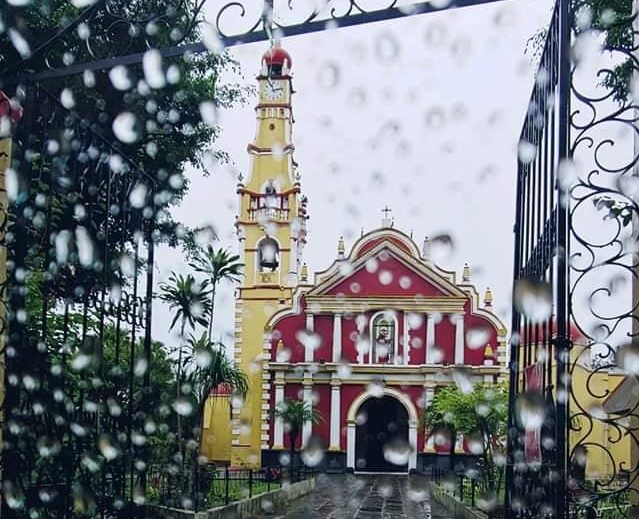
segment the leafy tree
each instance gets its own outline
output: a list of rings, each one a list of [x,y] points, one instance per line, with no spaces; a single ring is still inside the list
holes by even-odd
[[[248,377],[241,368],[235,366],[225,353],[225,347],[222,343],[209,341],[207,334],[203,333],[199,337],[191,336],[189,342],[191,353],[186,359],[186,372],[185,380],[189,386],[196,401],[199,412],[197,419],[198,424],[201,424],[205,403],[212,390],[219,386],[227,385],[232,393],[245,397],[249,388]]]
[[[210,308],[210,315],[208,331],[209,338],[212,338],[213,331],[214,317],[215,298],[217,286],[224,280],[235,282],[239,281],[243,265],[238,255],[232,254],[228,250],[220,249],[215,250],[211,245],[204,249],[196,250],[192,261],[190,264],[196,271],[202,273],[207,277],[211,291]]]
[[[176,398],[176,406],[182,395],[183,371],[183,361],[185,333],[187,326],[193,331],[198,324],[206,327],[210,310],[208,297],[209,295],[205,285],[199,282],[190,274],[184,275],[171,272],[168,282],[160,283],[160,290],[159,299],[167,303],[174,315],[168,330],[173,330],[180,321],[180,331],[178,353]],[[178,411],[177,421],[178,431],[178,441],[181,451],[182,426],[181,415]]]
[[[634,18],[632,5],[634,0],[573,0],[572,6],[577,16],[577,21],[586,20],[582,27],[577,23],[577,33],[592,29],[600,31],[605,35],[605,48],[610,49],[619,49],[629,54],[634,47],[633,22]],[[619,64],[613,67],[612,72],[605,74],[602,84],[614,91],[614,99],[620,102],[627,101],[630,95],[633,70],[632,60],[627,54],[625,59]]]
[[[220,386],[227,386],[231,392],[242,397],[247,394],[249,386],[248,378],[244,371],[234,365],[225,353],[225,346],[221,343],[211,343],[205,331],[198,337],[191,335],[189,342],[191,353],[185,358],[185,386],[190,387],[192,398],[196,401],[195,410],[190,417],[194,434],[194,441],[190,442],[191,448],[191,482],[195,495],[200,486],[199,477],[200,453],[205,405],[212,390]]]
[[[627,56],[609,70],[602,74],[602,84],[612,90],[614,99],[622,104],[630,98],[633,66],[630,54],[634,47],[633,38],[633,17],[632,0],[571,0],[571,8],[576,18],[575,30],[579,35],[591,30],[600,31],[604,36],[604,45],[607,50],[620,50]],[[541,54],[547,34],[547,30],[543,30],[534,35],[529,43],[535,55]]]
[[[452,438],[450,456],[454,457],[454,441],[457,434],[461,434],[465,436],[479,436],[481,440],[482,465],[481,469],[485,480],[490,488],[494,487],[496,469],[494,455],[496,450],[503,450],[507,431],[508,407],[508,393],[506,385],[476,384],[471,392],[465,394],[455,385],[450,385],[442,388],[436,392],[430,406],[423,412],[422,421],[427,433],[432,433],[435,429],[442,427],[450,431]]]
[[[323,419],[321,413],[308,402],[300,400],[286,399],[274,408],[273,415],[276,418],[281,418],[288,431],[290,455],[292,465],[296,449],[296,445],[304,424],[308,422],[314,425],[320,423]]]

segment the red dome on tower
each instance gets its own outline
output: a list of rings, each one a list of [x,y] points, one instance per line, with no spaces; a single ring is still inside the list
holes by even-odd
[[[292,68],[292,60],[289,53],[284,49],[281,46],[279,42],[275,42],[272,47],[265,52],[262,58],[262,60],[270,70],[276,68],[281,69],[285,63],[288,71]]]

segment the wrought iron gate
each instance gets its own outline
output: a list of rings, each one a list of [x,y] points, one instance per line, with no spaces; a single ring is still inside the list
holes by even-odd
[[[590,21],[601,13],[587,13],[585,2],[557,0],[521,136],[517,183],[513,317],[510,366],[511,412],[509,422],[506,510],[513,517],[626,517],[636,503],[636,423],[638,400],[632,389],[637,370],[620,359],[624,343],[635,339],[636,285],[634,216],[637,210],[635,192],[629,187],[636,175],[637,148],[623,157],[623,140],[628,150],[637,131],[637,103],[611,87],[623,61],[627,78],[637,73],[636,43],[629,13],[618,13],[617,30],[625,25],[625,45],[603,47],[616,57],[592,47],[589,53],[581,47],[595,33],[590,30]],[[628,393],[623,405],[615,407],[610,400],[615,390]],[[598,474],[591,465],[601,463],[606,469]],[[619,385],[608,385],[610,377],[617,377]],[[619,149],[619,156],[613,158],[609,148]],[[623,442],[627,442],[627,450],[615,452]],[[614,306],[601,298],[617,298]],[[621,290],[620,279],[627,284]]]
[[[139,66],[147,49],[157,49],[164,58],[221,46],[268,39],[275,33],[291,35],[435,11],[431,2],[399,7],[394,0],[381,9],[366,11],[359,1],[348,0],[341,11],[312,12],[301,21],[286,26],[273,18],[273,1],[266,0],[255,13],[239,2],[228,2],[219,9],[208,46],[193,36],[206,0],[157,2],[157,11],[130,16],[119,0],[98,0],[28,56],[3,62],[3,89],[24,91],[25,116],[15,138],[14,171],[8,178],[11,204],[6,240],[10,255],[5,292],[9,298],[6,373],[3,479],[5,487],[4,512],[16,515],[13,505],[23,503],[43,516],[89,514],[132,516],[143,501],[146,465],[145,447],[136,431],[152,426],[152,395],[148,394],[151,357],[151,319],[155,202],[155,177],[139,169],[111,138],[61,104],[59,86],[62,79],[122,65]],[[514,280],[520,297],[513,313],[511,360],[511,404],[506,504],[508,517],[598,516],[598,503],[624,494],[635,482],[637,466],[627,466],[627,482],[591,485],[576,474],[588,437],[588,425],[598,420],[617,428],[618,417],[633,419],[635,408],[603,416],[576,404],[579,399],[569,382],[576,369],[575,352],[590,351],[594,341],[613,350],[612,335],[633,313],[635,305],[607,319],[600,316],[597,335],[572,304],[580,285],[590,283],[589,276],[602,262],[635,273],[625,262],[623,214],[637,213],[637,200],[612,183],[598,184],[596,175],[575,173],[571,157],[583,147],[595,154],[595,170],[618,177],[631,177],[636,155],[620,167],[604,167],[597,156],[606,137],[591,132],[605,121],[636,127],[635,106],[628,102],[610,110],[609,95],[590,97],[577,89],[570,54],[574,1],[557,0],[522,135],[518,173]],[[574,213],[597,196],[610,196],[601,203],[622,215],[617,232],[602,246],[574,225]],[[233,11],[248,23],[238,34],[227,34],[221,23]],[[157,41],[146,29],[163,24],[178,26],[175,38]],[[9,27],[22,8],[1,4]],[[445,8],[482,4],[497,0],[452,0]],[[95,52],[91,38],[113,44],[103,56]],[[175,6],[192,6],[192,15],[176,19]],[[586,340],[578,351],[571,335],[575,327]],[[574,112],[576,104],[584,106],[593,117]],[[634,421],[617,432],[632,435]],[[98,34],[96,19],[109,31]],[[631,71],[637,69],[636,56],[630,56]],[[570,432],[571,426],[587,432],[578,436]],[[100,457],[91,456],[97,444]]]

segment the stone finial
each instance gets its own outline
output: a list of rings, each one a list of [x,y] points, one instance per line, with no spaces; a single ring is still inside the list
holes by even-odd
[[[345,255],[345,247],[344,240],[343,236],[340,236],[338,243],[338,248],[337,253],[338,251],[338,259],[344,259]]]
[[[493,297],[492,291],[491,291],[490,287],[487,287],[484,296],[484,305],[487,307],[492,307]]]
[[[464,266],[462,276],[462,280],[465,284],[466,283],[470,282],[470,268],[468,263],[465,263]]]
[[[422,256],[427,260],[429,259],[430,251],[430,240],[428,236],[425,236],[424,238],[422,250]]]
[[[307,282],[308,280],[308,267],[306,263],[303,263],[302,268],[301,266],[300,280],[303,282]]]

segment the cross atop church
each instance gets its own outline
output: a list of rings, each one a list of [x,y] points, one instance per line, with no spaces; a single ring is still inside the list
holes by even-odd
[[[388,206],[387,204],[382,210],[382,213],[384,213],[384,216],[382,220],[382,227],[392,227],[392,221],[389,215],[392,211]]]

